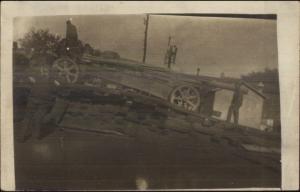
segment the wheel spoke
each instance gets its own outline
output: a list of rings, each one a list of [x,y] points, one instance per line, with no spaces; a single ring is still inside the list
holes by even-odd
[[[77,73],[77,71],[74,67],[74,69],[67,69],[65,70],[69,73]]]
[[[67,66],[66,65],[66,70],[69,70],[76,69],[76,66],[72,64]]]
[[[194,95],[186,97],[187,100],[192,100],[197,99],[197,96]]]
[[[196,106],[194,105],[196,104],[188,100],[186,100],[184,101],[192,107]]]
[[[67,70],[64,72],[68,75],[76,75],[76,73],[73,73]]]
[[[68,82],[72,82],[72,81],[69,75],[66,75],[67,80]]]
[[[56,68],[61,71],[65,69],[64,68],[58,64],[54,64],[53,67]]]

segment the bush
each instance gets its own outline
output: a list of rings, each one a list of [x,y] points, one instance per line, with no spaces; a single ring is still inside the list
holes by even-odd
[[[35,30],[33,27],[27,34],[25,34],[24,38],[20,39],[20,44],[22,48],[24,48],[27,53],[31,53],[32,51],[35,53],[40,53],[49,51],[55,53],[58,48],[59,44],[61,40],[61,37],[58,35],[51,34],[48,29],[44,30],[44,29]]]

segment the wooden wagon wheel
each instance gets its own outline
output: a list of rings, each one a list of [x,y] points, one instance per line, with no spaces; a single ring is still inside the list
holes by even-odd
[[[173,104],[183,108],[189,111],[196,111],[198,108],[200,104],[200,97],[199,93],[197,89],[191,86],[187,85],[182,85],[184,86],[179,86],[174,89],[171,93],[170,96],[170,100],[171,104]]]
[[[79,74],[79,68],[77,64],[72,60],[69,58],[63,57],[65,58],[60,58],[55,61],[52,67],[53,67],[54,71],[58,73],[58,76],[63,78],[69,83],[74,83],[78,80]]]

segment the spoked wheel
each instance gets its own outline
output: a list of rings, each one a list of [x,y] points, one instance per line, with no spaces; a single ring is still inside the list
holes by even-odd
[[[191,111],[196,111],[198,108],[200,104],[200,98],[199,93],[197,89],[191,86],[187,85],[183,85],[183,86],[176,87],[172,92],[170,96],[170,100],[171,104],[173,104],[183,108],[186,110]]]
[[[64,80],[68,83],[73,83],[77,82],[79,75],[79,68],[77,64],[72,60],[69,58],[59,58],[54,62],[53,67],[52,65],[54,71],[58,74],[58,76]]]

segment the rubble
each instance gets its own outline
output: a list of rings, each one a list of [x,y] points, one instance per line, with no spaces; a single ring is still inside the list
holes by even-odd
[[[136,129],[146,128],[152,131],[158,132],[160,133],[165,130],[169,130],[184,134],[189,133],[203,134],[206,135],[211,136],[211,141],[221,144],[222,145],[225,141],[232,146],[249,150],[245,145],[260,146],[267,149],[272,148],[280,150],[280,136],[267,133],[263,133],[242,127],[235,128],[229,123],[216,121],[213,119],[190,112],[183,111],[172,108],[167,108],[159,102],[155,102],[155,100],[147,100],[147,102],[142,102],[149,96],[133,97],[128,96],[126,102],[117,102],[125,99],[121,96],[109,100],[110,96],[103,96],[102,98],[106,101],[105,104],[91,104],[85,103],[71,104],[68,110],[68,115],[65,116],[61,126],[76,127],[81,127],[85,129],[113,130],[129,136],[136,136]],[[270,150],[273,152],[276,150]]]

